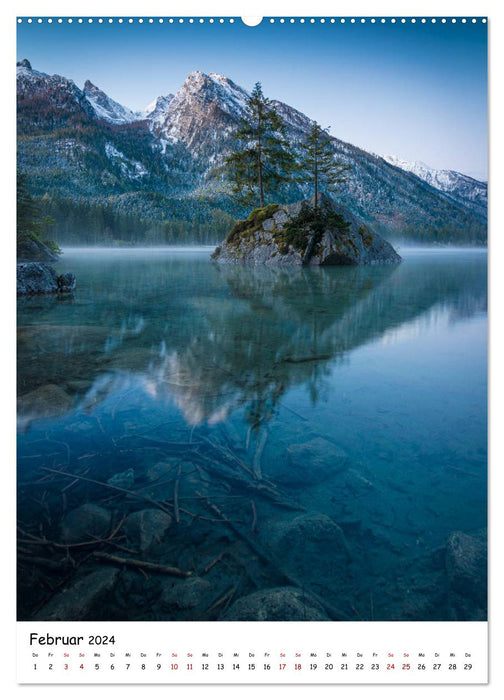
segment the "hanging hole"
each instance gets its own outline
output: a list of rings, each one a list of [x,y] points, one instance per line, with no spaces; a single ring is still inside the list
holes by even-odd
[[[241,19],[244,24],[251,27],[257,26],[261,23],[263,18],[261,17],[242,17]]]

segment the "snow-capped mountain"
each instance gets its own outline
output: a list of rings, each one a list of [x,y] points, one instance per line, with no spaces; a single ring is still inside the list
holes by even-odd
[[[390,164],[403,170],[412,173],[433,187],[454,197],[456,200],[471,204],[481,209],[482,213],[486,212],[487,204],[487,183],[480,181],[458,172],[451,170],[435,169],[420,161],[407,161],[393,155],[382,155],[383,159]]]
[[[30,62],[25,59],[17,63],[17,80],[18,110],[30,111],[32,117],[38,110],[40,120],[46,121],[49,111],[61,119],[66,119],[71,114],[79,113],[88,117],[92,117],[94,113],[92,107],[84,94],[73,81],[59,75],[49,75],[32,69]]]
[[[44,103],[44,107],[52,106],[60,110],[61,117],[70,112],[83,112],[88,116],[104,120],[113,124],[129,123],[139,119],[139,115],[113,100],[97,87],[87,80],[82,91],[72,80],[58,75],[50,75],[34,70],[28,60],[25,59],[17,63],[17,85],[18,97],[23,101],[38,99],[42,96]]]
[[[167,110],[170,103],[174,97],[172,93],[165,96],[159,96],[148,105],[144,110],[142,114],[142,118],[147,119],[153,123],[157,123],[158,120],[162,120],[166,115]]]
[[[136,113],[114,101],[105,93],[88,80],[84,83],[84,94],[91,105],[97,117],[113,124],[120,124],[133,122],[139,120],[139,115]]]
[[[249,92],[226,77],[217,73],[191,72],[177,92],[158,97],[140,114],[119,104],[88,81],[82,91],[68,78],[36,72],[25,59],[17,64],[18,132],[18,146],[18,165],[32,176],[34,194],[66,202],[64,212],[76,202],[91,207],[97,202],[130,217],[137,217],[144,221],[192,221],[196,216],[206,225],[214,211],[240,216],[244,214],[232,199],[222,166],[234,143],[232,137],[245,113]],[[443,229],[442,240],[486,240],[486,185],[459,173],[413,169],[401,165],[397,159],[382,158],[331,136],[335,157],[351,167],[347,181],[338,187],[338,198],[343,204],[386,237],[432,240],[433,232]],[[286,126],[288,140],[294,147],[307,136],[314,122],[311,118],[283,102],[271,99]],[[302,186],[292,185],[271,195],[286,202],[310,195],[310,182]]]
[[[182,142],[195,156],[202,154],[209,146],[217,144],[218,140],[227,138],[236,127],[238,121],[244,113],[249,94],[226,77],[213,73],[207,75],[199,71],[191,72],[182,86],[168,103],[164,112],[158,112],[152,124],[153,132],[157,138],[176,143]]]

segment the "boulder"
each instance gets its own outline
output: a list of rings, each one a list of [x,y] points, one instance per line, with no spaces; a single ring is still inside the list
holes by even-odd
[[[348,467],[349,459],[346,452],[324,438],[317,437],[302,443],[289,445],[287,449],[287,459],[288,468],[274,474],[275,478],[279,483],[290,486],[299,486],[316,484],[326,480]]]
[[[59,276],[56,272],[50,265],[38,262],[23,262],[17,264],[17,295],[62,294],[71,293],[77,285],[74,273],[65,273]]]
[[[325,194],[320,194],[317,208],[328,222],[322,231],[317,231],[308,225],[300,230],[295,239],[287,235],[286,225],[308,209],[313,209],[314,198],[300,201],[290,205],[270,205],[253,211],[247,220],[237,223],[225,240],[212,254],[212,259],[219,263],[238,263],[299,266],[306,265],[322,266],[329,265],[358,265],[384,263],[397,264],[402,260],[392,246],[344,207]]]
[[[480,604],[484,605],[487,591],[487,555],[486,534],[475,536],[459,531],[455,531],[449,537],[447,543],[445,564],[448,577],[451,587],[456,593],[472,599]]]
[[[214,587],[207,581],[199,577],[192,577],[185,581],[173,584],[170,580],[165,582],[159,601],[160,607],[167,611],[174,610],[185,610],[195,608],[211,595]]]
[[[133,468],[130,468],[125,471],[115,474],[108,479],[107,478],[107,483],[110,485],[129,490],[132,488],[135,480],[135,474]]]
[[[274,557],[288,574],[308,585],[323,585],[327,587],[333,587],[335,583],[345,577],[351,555],[343,531],[339,525],[325,514],[315,512],[282,519],[261,530],[261,538],[263,545],[273,553]]]
[[[58,292],[57,273],[52,267],[46,264],[35,262],[17,263],[17,295],[40,294],[50,294]]]
[[[87,503],[70,511],[62,521],[60,529],[62,542],[70,544],[88,541],[107,537],[110,533],[112,518],[111,512],[104,508],[93,503]]]
[[[323,621],[329,619],[321,605],[314,599],[300,589],[293,587],[278,588],[261,590],[238,599],[219,619],[229,621]]]
[[[68,272],[62,274],[57,277],[58,292],[62,294],[71,293],[76,287],[76,279],[73,273]]]
[[[123,529],[128,538],[142,553],[146,551],[153,545],[161,541],[171,524],[172,520],[170,515],[158,509],[146,509],[129,514],[124,523]]]
[[[74,403],[72,398],[66,391],[56,384],[45,384],[19,397],[17,402],[18,418],[20,422],[28,421],[34,416],[38,418],[62,415],[70,411]]]
[[[103,620],[103,613],[102,604],[104,599],[115,587],[119,574],[119,569],[107,566],[79,578],[53,597],[34,617],[34,621],[60,621],[65,622],[85,620]]]

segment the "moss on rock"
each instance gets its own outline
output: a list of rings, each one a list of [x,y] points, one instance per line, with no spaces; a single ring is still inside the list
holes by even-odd
[[[365,247],[368,248],[373,244],[373,235],[365,225],[361,225],[358,229],[358,233],[359,233],[363,241]]]
[[[239,221],[235,224],[227,236],[225,240],[226,245],[236,246],[241,241],[247,238],[262,225],[264,221],[272,217],[275,212],[279,210],[279,205],[275,204],[270,204],[261,208],[257,208],[252,211],[247,219]]]

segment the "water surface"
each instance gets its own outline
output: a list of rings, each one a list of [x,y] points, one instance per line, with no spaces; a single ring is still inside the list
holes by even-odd
[[[233,613],[236,601],[257,590],[295,586],[342,620],[486,619],[484,578],[479,588],[458,586],[447,562],[446,542],[456,531],[483,541],[486,524],[486,253],[482,251],[402,251],[402,265],[316,269],[256,268],[211,264],[207,250],[66,250],[59,267],[76,273],[78,285],[73,297],[21,299],[18,305],[19,518],[22,530],[20,569],[20,618],[32,619],[64,585],[108,563],[93,559],[93,551],[160,562],[191,572],[199,579],[190,605],[181,604],[187,582],[123,566],[102,610],[103,619],[217,619]],[[112,541],[71,549],[72,566],[62,559],[61,535],[66,516],[84,503],[95,503],[111,512],[111,528],[120,526]],[[145,550],[132,543],[120,524],[128,514],[154,508],[171,514],[173,524]],[[35,536],[53,543],[32,545]],[[103,485],[112,480],[124,493]]]

